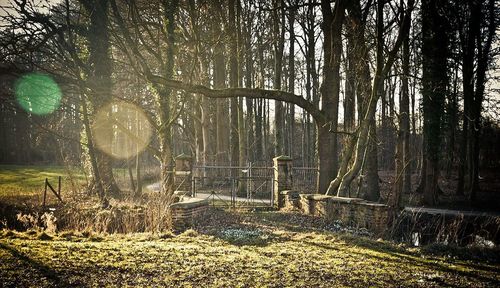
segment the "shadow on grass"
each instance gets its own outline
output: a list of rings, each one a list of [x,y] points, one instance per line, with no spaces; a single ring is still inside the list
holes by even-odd
[[[496,277],[490,277],[478,274],[478,272],[491,273],[495,275],[500,275],[500,266],[489,266],[470,262],[457,264],[468,267],[478,271],[465,271],[458,268],[453,268],[450,266],[458,263],[453,263],[447,264],[445,259],[432,258],[432,257],[440,257],[431,253],[422,253],[412,252],[387,243],[377,241],[364,237],[357,237],[352,235],[342,234],[338,234],[338,239],[345,241],[351,248],[358,247],[387,255],[389,257],[358,252],[348,248],[347,253],[387,262],[392,262],[398,265],[405,263],[435,271],[466,277],[484,282],[494,283],[498,284],[499,279]],[[302,241],[306,244],[324,249],[335,250],[337,251],[342,249],[330,245],[309,241]],[[454,287],[452,284],[443,282],[443,279],[434,279],[439,285],[444,284]]]
[[[326,220],[320,218],[297,213],[267,212],[235,212],[218,209],[212,209],[209,216],[199,227],[202,233],[212,235],[235,245],[267,246],[271,243],[293,241],[290,237],[275,234],[272,230],[277,229],[293,233],[308,233],[312,232],[327,233],[334,233],[335,239],[345,242],[347,247],[337,247],[334,243],[311,241],[307,239],[300,239],[302,243],[322,249],[337,250],[347,249],[346,253],[378,260],[391,262],[397,265],[405,263],[423,268],[427,270],[445,273],[449,275],[458,275],[474,280],[498,284],[498,277],[489,275],[500,275],[500,266],[496,265],[500,256],[492,257],[497,260],[489,265],[483,264],[485,258],[467,254],[468,248],[446,248],[446,255],[435,253],[427,249],[421,249],[417,251],[410,251],[403,247],[399,247],[390,243],[377,241],[373,239],[344,233],[336,233],[325,230],[330,223]],[[383,254],[379,255],[355,251],[355,247],[369,250]],[[452,285],[445,279],[434,279],[436,285]],[[251,231],[263,231],[267,237],[261,238],[258,233],[253,235]],[[239,232],[243,235],[247,234],[254,237],[231,237]],[[452,265],[464,266],[476,271],[468,271]],[[491,251],[482,253],[499,253],[500,250],[491,249]],[[447,263],[446,256],[453,257],[451,262]],[[237,231],[234,233],[224,233],[224,231]],[[461,251],[466,253],[460,255]]]
[[[261,225],[259,219],[255,219],[254,215],[260,212],[255,212],[229,211],[218,207],[216,208],[211,207],[205,218],[198,222],[194,229],[200,233],[212,236],[236,246],[256,246],[261,247],[266,246],[272,243],[283,242],[289,240],[287,237],[273,233],[270,228],[263,225]]]
[[[273,213],[259,212],[254,214],[257,221],[262,219],[264,220],[262,224],[275,228],[285,230],[289,232],[302,233],[325,231],[330,221],[320,217],[305,215],[298,213],[293,212],[285,213],[280,212],[278,213]]]
[[[11,246],[6,244],[0,243],[0,249],[3,249],[7,251],[14,257],[20,260],[37,270],[44,276],[48,279],[53,282],[56,287],[71,287],[72,285],[59,275],[58,276],[58,272],[47,265],[30,257]],[[21,267],[16,267],[19,268]]]
[[[500,275],[500,268],[471,263],[458,263],[461,265],[468,267],[477,271],[466,271],[459,269],[455,269],[450,266],[453,263],[447,264],[441,259],[423,258],[421,254],[415,253],[411,253],[407,251],[401,251],[387,244],[378,246],[371,243],[367,245],[358,241],[355,245],[368,249],[379,252],[385,253],[397,259],[390,259],[374,255],[368,256],[385,261],[390,261],[398,263],[404,261],[412,265],[454,275],[459,275],[465,277],[467,277],[485,282],[489,282],[499,284],[499,279],[495,277],[489,277],[478,274],[478,271],[486,272],[494,273],[496,275]],[[354,251],[350,253],[366,256],[362,253]]]
[[[202,220],[198,222],[194,228],[198,231],[203,234],[214,236],[231,244],[239,246],[266,246],[272,243],[291,241],[291,234],[319,232],[326,232],[329,222],[323,218],[297,213],[286,213],[254,209],[240,209],[234,210],[224,209],[220,207],[210,207],[209,211]],[[278,233],[274,233],[277,230],[283,231],[285,235]]]

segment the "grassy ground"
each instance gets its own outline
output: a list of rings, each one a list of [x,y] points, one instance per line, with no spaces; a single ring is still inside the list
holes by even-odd
[[[7,230],[0,230],[0,287],[84,287],[88,286],[219,287],[398,287],[402,286],[427,287],[445,286],[460,287],[500,287],[500,254],[498,250],[473,248],[456,248],[441,246],[411,248],[359,236],[335,231],[342,230],[333,223],[316,218],[292,213],[276,212],[239,212],[214,209],[194,229],[177,236],[169,234],[121,234],[105,235],[82,232],[65,231],[53,234],[32,230],[20,233]],[[63,175],[63,199],[71,189],[66,170],[60,167],[0,166],[0,205],[6,198],[21,204],[25,199],[40,199],[44,180],[47,176],[55,184],[58,175]],[[83,174],[75,173],[77,182],[84,183]]]
[[[53,187],[57,190],[58,176],[62,176],[62,186],[61,188],[63,196],[69,191],[80,189],[82,184],[85,183],[85,178],[81,171],[76,169],[68,170],[60,166],[27,166],[5,165],[0,165],[0,199],[3,201],[20,203],[27,200],[41,199],[44,188],[45,179],[47,178]],[[76,187],[71,183],[70,174],[73,180]]]
[[[17,205],[21,204],[25,202],[39,205],[42,201],[45,179],[47,178],[52,186],[57,190],[58,180],[58,176],[62,177],[61,192],[63,199],[68,198],[80,197],[84,192],[87,180],[81,168],[66,168],[62,166],[44,166],[40,165],[34,166],[4,165],[0,165],[0,202]],[[130,188],[128,175],[126,169],[122,168],[113,168],[115,179],[122,190],[126,191]],[[48,203],[57,203],[57,199],[48,189]]]
[[[489,262],[485,260],[498,261],[498,251],[449,250],[407,248],[386,242],[340,233],[325,231],[321,220],[291,213],[271,212],[231,212],[215,210],[211,212],[199,227],[176,236],[168,234],[97,235],[65,232],[51,237],[39,232],[18,233],[9,231],[0,232],[0,281],[5,287],[124,286],[191,287],[396,287],[404,286],[425,287],[445,286],[460,287],[497,287],[500,283],[500,262]]]

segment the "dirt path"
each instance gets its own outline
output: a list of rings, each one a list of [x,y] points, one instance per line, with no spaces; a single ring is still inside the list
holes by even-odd
[[[269,205],[271,200],[272,199],[258,199],[252,198],[250,199],[246,197],[234,197],[234,198],[228,195],[224,195],[220,193],[217,193],[217,191],[203,191],[205,192],[200,192],[196,193],[196,197],[199,198],[213,200],[218,201],[216,200],[225,201],[232,201],[232,199],[237,202],[250,202],[254,204],[258,204]],[[155,192],[159,192],[160,190],[160,184],[158,183],[154,183],[147,186],[145,187],[148,189]]]

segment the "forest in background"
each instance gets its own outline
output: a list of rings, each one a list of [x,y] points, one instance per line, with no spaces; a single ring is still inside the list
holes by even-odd
[[[439,177],[455,180],[453,192],[474,201],[480,188],[481,169],[494,180],[499,168],[499,85],[494,73],[497,54],[498,5],[494,0],[478,1],[298,1],[286,0],[170,1],[66,0],[62,2],[17,0],[2,4],[0,46],[1,101],[0,163],[57,163],[84,167],[91,180],[88,189],[103,197],[121,194],[113,175],[112,166],[135,167],[135,179],[139,183],[141,166],[160,166],[162,192],[172,192],[173,157],[182,153],[193,155],[200,165],[245,165],[249,162],[269,163],[273,156],[290,154],[297,166],[318,167],[317,192],[348,196],[360,185],[362,199],[380,200],[380,171],[390,170],[394,177],[385,200],[393,207],[400,207],[402,194],[421,192],[425,204],[434,205],[440,192]],[[30,71],[52,76],[62,91],[62,100],[53,112],[40,115],[32,108],[24,109],[16,98],[16,83]],[[108,126],[95,128],[102,107],[107,109]],[[141,152],[138,143],[147,126],[151,131],[151,137]],[[110,122],[108,117],[122,109],[125,116]],[[411,174],[417,174],[419,180],[412,185]],[[121,154],[133,150],[141,153]]]

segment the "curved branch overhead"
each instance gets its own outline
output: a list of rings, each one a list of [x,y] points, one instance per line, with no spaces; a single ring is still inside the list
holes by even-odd
[[[158,84],[164,85],[172,89],[183,90],[192,93],[202,94],[210,98],[223,98],[244,97],[254,99],[269,99],[281,101],[288,103],[294,104],[302,108],[307,112],[319,123],[323,123],[328,122],[326,115],[312,103],[300,96],[292,93],[278,90],[271,90],[255,88],[236,88],[214,89],[209,88],[203,85],[190,84],[176,80],[171,80],[158,76],[153,76]]]

